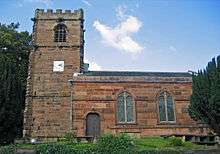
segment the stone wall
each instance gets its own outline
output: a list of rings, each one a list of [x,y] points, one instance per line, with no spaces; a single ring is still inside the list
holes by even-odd
[[[107,132],[117,133],[121,132],[134,133],[140,136],[165,135],[207,135],[209,129],[203,126],[198,125],[195,121],[192,120],[188,114],[187,110],[189,103],[189,99],[192,92],[191,82],[191,78],[186,78],[182,77],[178,78],[168,77],[170,78],[162,77],[123,77],[90,77],[82,76],[73,78],[75,82],[73,87],[74,95],[74,127],[78,136],[85,136],[86,128],[86,115],[91,112],[100,114],[101,120],[101,133],[109,133]],[[135,101],[136,119],[134,124],[121,124],[117,123],[116,114],[116,107],[117,97],[123,90],[131,94]],[[176,122],[172,124],[163,124],[159,123],[157,97],[161,91],[166,91],[172,94],[175,104],[175,110]]]
[[[54,83],[59,84],[63,92],[65,91],[65,94],[56,95],[49,93],[48,89],[41,93],[37,93],[37,95],[33,97],[32,112],[33,123],[31,129],[31,137],[48,138],[54,138],[63,136],[67,131],[75,132],[77,136],[81,137],[86,135],[86,117],[88,113],[98,113],[101,118],[101,134],[110,132],[114,134],[125,132],[137,136],[147,136],[170,135],[206,135],[210,132],[209,128],[198,124],[190,118],[187,111],[190,96],[192,92],[191,77],[149,77],[126,77],[127,81],[123,82],[124,77],[93,77],[80,76],[76,77],[73,77],[73,85],[67,85],[64,81]],[[129,124],[121,124],[117,123],[116,114],[117,114],[116,109],[117,96],[124,91],[130,93],[134,99],[135,105],[135,123]],[[168,91],[172,96],[175,104],[175,115],[176,119],[175,123],[160,123],[158,116],[158,102],[157,98],[159,93],[163,91]]]
[[[84,23],[83,15],[83,11],[81,10],[77,10],[72,13],[67,10],[63,13],[62,10],[57,10],[56,12],[52,12],[49,10],[46,12],[43,11],[45,10],[41,10],[37,9],[35,13],[35,18],[33,18],[34,24],[34,33],[35,42],[34,40],[35,45],[40,46],[60,46],[58,45],[65,46],[79,46],[77,47],[83,46],[83,40],[84,42],[83,33],[84,33],[83,28],[83,21]],[[68,33],[67,37],[67,41],[65,42],[60,43],[54,42],[54,30],[55,26],[59,23],[66,24]]]

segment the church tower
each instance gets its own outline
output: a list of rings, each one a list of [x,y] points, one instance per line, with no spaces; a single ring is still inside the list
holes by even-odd
[[[32,19],[34,23],[33,30],[33,49],[30,54],[29,67],[29,71],[27,83],[26,104],[24,115],[24,137],[58,137],[64,134],[70,127],[69,117],[71,110],[70,101],[70,86],[67,80],[72,79],[73,73],[79,73],[83,72],[84,41],[83,10],[81,9],[71,12],[71,10],[66,10],[63,12],[59,9],[54,12],[50,10],[45,11],[41,9],[37,9],[35,12],[35,17]]]

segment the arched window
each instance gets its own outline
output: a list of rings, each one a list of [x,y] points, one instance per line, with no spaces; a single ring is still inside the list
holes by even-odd
[[[135,116],[135,111],[133,98],[126,92],[124,92],[120,94],[117,99],[117,117],[118,123],[131,123],[135,121],[134,114]]]
[[[63,24],[58,24],[54,29],[54,42],[66,42],[66,26]]]
[[[174,108],[174,104],[172,96],[167,92],[162,92],[159,97],[159,103],[158,101],[159,105],[158,104],[159,108],[159,118],[160,122],[174,122],[175,120]]]

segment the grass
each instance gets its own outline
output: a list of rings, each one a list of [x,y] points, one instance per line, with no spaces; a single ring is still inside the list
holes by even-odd
[[[34,149],[36,146],[36,144],[16,144],[16,146],[15,144],[16,148],[27,149]]]
[[[160,137],[149,137],[145,138],[135,139],[134,142],[137,147],[141,149],[150,148],[148,149],[157,148],[163,148],[167,146],[168,141]]]
[[[146,137],[144,138],[136,139],[134,140],[134,144],[135,144],[138,151],[143,150],[149,150],[154,149],[163,150],[185,150],[183,151],[187,150],[204,149],[208,148],[207,147],[203,145],[197,145],[190,142],[182,142],[182,145],[179,146],[175,145],[172,144],[172,140],[171,138],[153,137]]]

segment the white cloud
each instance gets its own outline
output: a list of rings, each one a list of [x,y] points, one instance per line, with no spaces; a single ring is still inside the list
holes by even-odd
[[[91,6],[93,5],[88,1],[86,0],[82,0],[82,2],[86,5],[90,7]]]
[[[97,64],[94,60],[90,60],[86,58],[84,60],[85,63],[89,63],[89,70],[98,71],[99,71],[103,70],[101,66]]]
[[[172,46],[169,46],[169,48],[172,52],[176,52],[177,50],[174,46],[170,45]]]
[[[123,13],[125,12],[124,8],[120,7],[119,7],[116,12],[118,17],[122,19],[118,25],[114,27],[111,27],[101,23],[97,20],[95,21],[93,25],[95,28],[101,35],[104,43],[106,43],[108,46],[113,47],[119,50],[126,52],[135,54],[140,53],[143,51],[143,47],[140,44],[133,40],[134,39],[130,36],[134,33],[138,32],[141,26],[142,26],[142,22],[136,17],[130,15],[128,16]]]
[[[116,17],[120,20],[124,19],[126,15],[125,14],[127,7],[128,6],[122,5],[124,6],[121,5],[119,6],[115,9],[116,13]]]
[[[41,3],[46,5],[49,6],[52,4],[52,0],[24,0],[24,2],[37,3]]]

